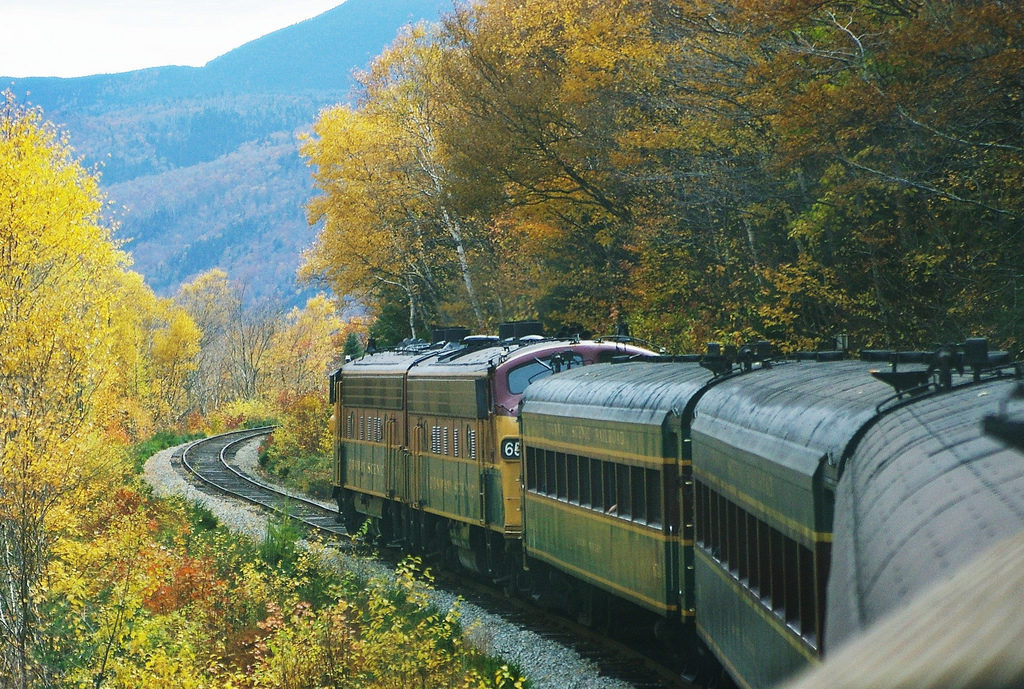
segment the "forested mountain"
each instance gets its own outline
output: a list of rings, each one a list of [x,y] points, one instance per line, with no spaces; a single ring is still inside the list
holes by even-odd
[[[298,154],[297,134],[308,129],[322,107],[347,100],[355,69],[364,67],[394,39],[401,26],[424,19],[433,20],[452,5],[450,0],[350,0],[322,15],[262,37],[197,68],[168,66],[125,73],[67,79],[51,78],[0,79],[22,101],[43,107],[45,118],[64,126],[86,166],[98,165],[114,216],[121,224],[118,234],[135,260],[135,267],[159,293],[170,293],[183,281],[216,265],[244,283],[248,296],[273,296],[290,305],[303,299],[293,279],[300,252],[314,237],[305,220],[304,206],[311,192],[308,170]]]

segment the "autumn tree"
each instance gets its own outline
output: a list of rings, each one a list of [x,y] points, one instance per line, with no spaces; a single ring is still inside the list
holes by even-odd
[[[220,269],[212,269],[195,277],[192,281],[181,286],[175,296],[175,302],[185,309],[201,332],[196,369],[189,375],[186,384],[190,400],[201,414],[205,414],[229,399],[230,374],[228,337],[232,320],[238,312],[240,305],[238,290],[232,285],[226,272]]]
[[[155,430],[173,425],[192,405],[187,380],[198,365],[200,334],[189,314],[171,300],[158,298],[137,273],[112,274],[110,327],[116,332],[109,355],[108,377],[110,398],[98,405],[108,434],[125,442],[138,442],[151,435]]]
[[[448,124],[450,105],[437,75],[440,48],[433,33],[421,25],[400,36],[360,77],[361,98],[359,109],[339,107],[323,114],[315,127],[316,137],[303,150],[316,170],[314,178],[324,194],[310,203],[310,222],[324,223],[316,244],[308,257],[307,270],[325,276],[337,294],[361,297],[374,306],[393,293],[401,294],[408,307],[408,333],[415,337],[418,323],[442,320],[473,323],[479,328],[502,317],[500,303],[491,294],[481,295],[478,285],[490,252],[479,209],[459,195],[467,187],[450,169],[452,153],[440,134]]]
[[[1022,213],[1020,194],[1024,123],[1019,105],[1024,94],[1019,55],[1024,46],[1024,11],[1017,3],[868,1],[797,8],[788,2],[749,2],[749,12],[765,19],[754,77],[765,86],[759,97],[777,140],[773,169],[799,170],[805,196],[791,207],[790,237],[799,252],[799,261],[782,267],[771,277],[777,293],[792,293],[791,282],[829,274],[836,288],[829,292],[848,303],[848,324],[866,344],[927,343],[985,333],[1008,345],[1019,341],[1020,309],[1015,294],[1021,285]],[[805,299],[801,316],[816,299]]]
[[[610,312],[625,309],[620,288],[631,265],[634,218],[631,189],[625,181],[629,171],[620,159],[619,137],[629,129],[634,112],[625,106],[631,82],[657,70],[658,61],[645,34],[650,3],[527,0],[475,3],[458,9],[445,23],[442,39],[447,49],[444,64],[445,82],[451,84],[452,124],[444,132],[448,147],[457,152],[456,164],[465,184],[478,183],[492,198],[479,200],[488,207],[489,226],[502,268],[491,288],[513,298],[526,287],[533,303],[519,317],[539,315],[550,321],[581,320],[593,325],[608,322]]]
[[[381,146],[373,120],[358,111],[340,106],[323,113],[314,126],[315,140],[308,143],[302,150],[315,167],[314,178],[323,195],[310,201],[309,216],[311,223],[322,223],[316,242],[306,256],[305,274],[323,277],[336,294],[376,307],[387,292],[398,289],[404,297],[409,331],[415,337],[417,316],[422,314],[436,292],[433,277],[422,259],[427,247],[414,215],[403,213],[402,187],[387,174],[394,165],[386,149]]]
[[[0,352],[0,555],[0,676],[7,678],[7,686],[24,687],[47,683],[49,668],[37,658],[43,632],[39,608],[46,594],[39,585],[53,557],[54,544],[72,525],[79,488],[99,478],[111,459],[110,451],[99,439],[96,404],[108,384],[109,356],[114,344],[110,320],[113,310],[112,295],[127,259],[110,242],[110,229],[102,219],[103,201],[95,180],[73,157],[67,141],[34,110],[19,106],[8,93],[0,109]]]
[[[366,74],[359,108],[325,114],[310,154],[324,195],[313,202],[310,218],[326,222],[308,266],[351,294],[385,302],[401,293],[411,330],[438,314],[483,310],[487,322],[495,315],[582,322],[599,332],[625,320],[639,334],[675,349],[697,349],[710,339],[770,338],[786,349],[814,347],[843,330],[858,344],[919,346],[986,333],[1006,347],[1020,342],[1021,175],[1021,8],[1011,3],[887,0],[799,3],[782,0],[672,0],[658,4],[633,0],[486,0],[457,7],[438,29],[410,33]],[[440,210],[456,210],[466,251],[453,253]],[[469,274],[476,299],[451,287]],[[445,206],[422,204],[428,195]]]
[[[336,337],[343,325],[331,301],[322,294],[309,299],[303,309],[294,308],[287,314],[281,327],[274,333],[267,352],[269,373],[269,384],[276,394],[295,397],[312,393],[321,393],[325,388],[327,375],[338,365],[341,351]]]
[[[178,423],[191,408],[187,386],[189,376],[199,367],[196,359],[201,351],[201,331],[185,310],[175,306],[170,300],[160,300],[159,305],[163,322],[152,334],[150,354],[153,379],[153,394],[160,406],[161,414],[157,417],[164,427],[172,426]]]

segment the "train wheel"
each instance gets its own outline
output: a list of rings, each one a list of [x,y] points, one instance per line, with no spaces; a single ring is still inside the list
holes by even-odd
[[[358,512],[355,507],[355,500],[353,495],[346,491],[343,495],[338,498],[339,514],[339,519],[343,524],[349,536],[354,538],[358,536],[366,523],[367,517]]]
[[[395,537],[395,519],[392,506],[386,503],[383,508],[381,517],[377,518],[372,518],[371,523],[372,531],[377,543],[385,547],[393,545]]]

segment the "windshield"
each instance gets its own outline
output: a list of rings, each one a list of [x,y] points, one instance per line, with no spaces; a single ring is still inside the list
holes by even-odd
[[[507,379],[509,393],[516,395],[523,393],[529,384],[559,371],[568,369],[576,366],[583,365],[583,359],[580,355],[567,351],[542,358],[536,358],[509,371]]]

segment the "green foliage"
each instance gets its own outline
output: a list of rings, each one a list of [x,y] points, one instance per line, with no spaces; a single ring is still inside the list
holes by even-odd
[[[363,355],[364,350],[358,334],[354,332],[350,332],[346,337],[344,345],[343,353],[346,357],[357,358]]]
[[[185,504],[186,513],[193,532],[211,531],[215,529],[220,525],[218,520],[214,514],[206,507],[198,504],[190,503]]]
[[[144,442],[132,445],[131,452],[133,470],[137,474],[141,473],[147,459],[161,450],[179,445],[204,436],[198,433],[184,433],[172,430],[166,430],[158,432]]]
[[[328,455],[282,455],[276,451],[276,445],[270,445],[260,457],[260,463],[262,468],[286,486],[299,491],[325,500],[330,498],[332,489],[332,458]]]
[[[268,524],[267,532],[258,550],[259,557],[266,563],[274,567],[280,567],[286,571],[291,571],[295,564],[299,551],[299,541],[302,536],[301,530],[292,518],[286,515],[276,515]]]
[[[373,339],[378,349],[383,349],[395,346],[400,342],[411,337],[412,332],[409,322],[409,309],[408,298],[395,289],[381,289],[375,317],[369,329],[369,337]],[[414,321],[418,334],[423,334],[428,326],[422,315],[417,314]],[[436,316],[431,312],[430,316]]]

